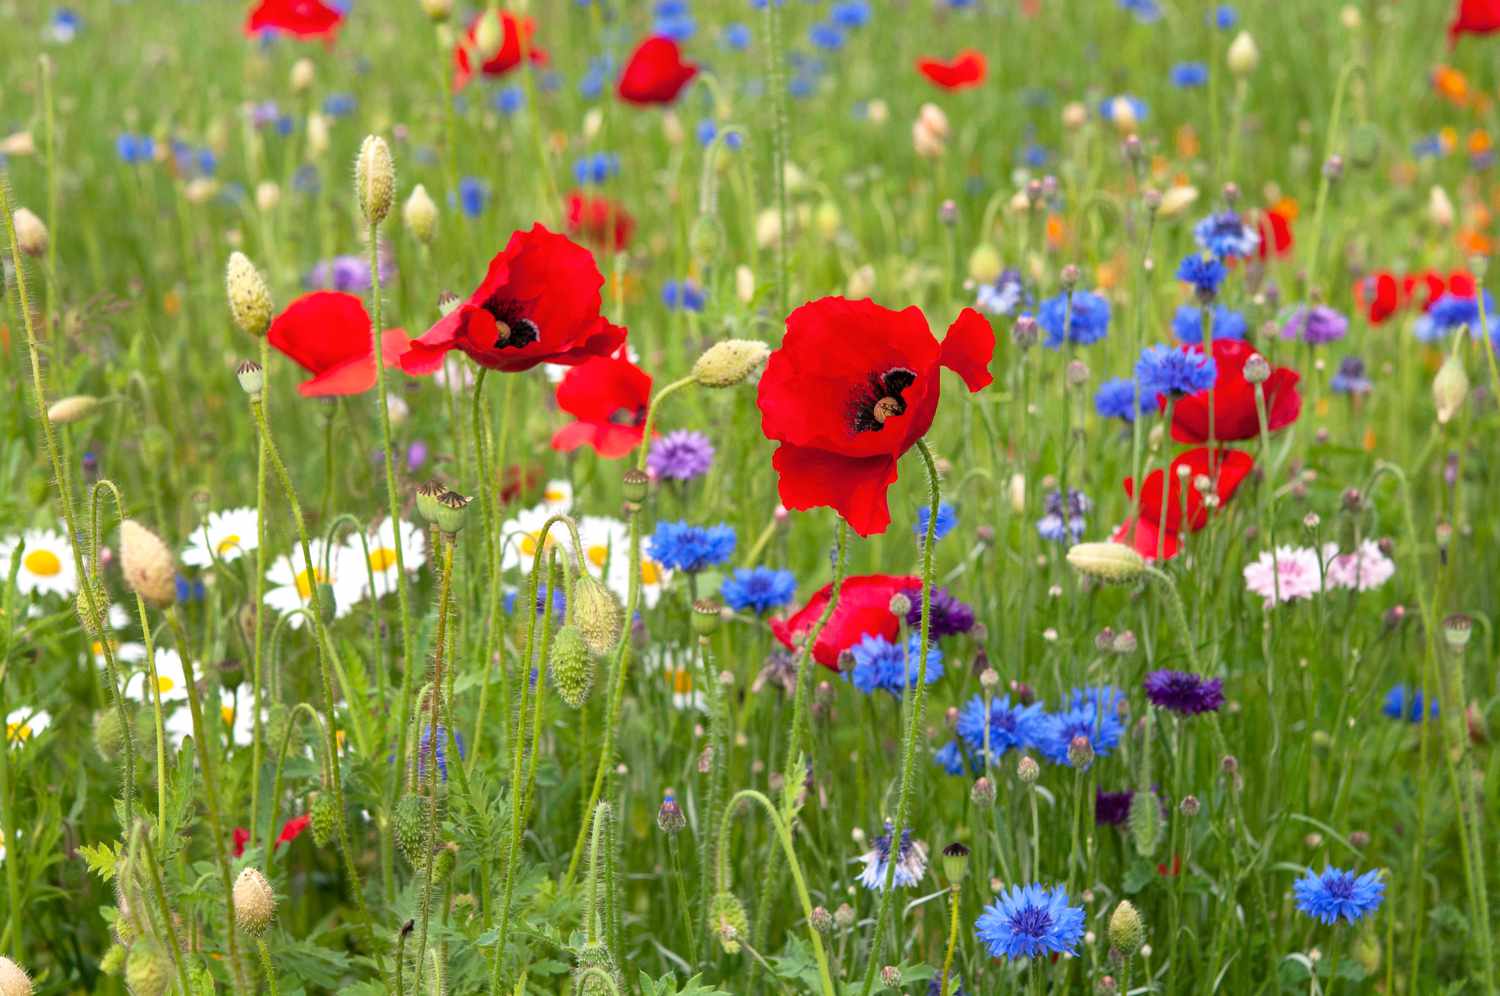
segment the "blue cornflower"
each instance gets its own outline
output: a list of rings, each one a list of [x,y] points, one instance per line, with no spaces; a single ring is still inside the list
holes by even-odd
[[[1234,7],[1228,4],[1219,4],[1212,13],[1212,22],[1218,29],[1227,31],[1233,28],[1238,22],[1238,14]]]
[[[1326,866],[1320,875],[1310,870],[1294,883],[1293,889],[1298,909],[1327,926],[1341,919],[1352,924],[1377,910],[1383,901],[1385,886],[1376,870],[1360,875]]]
[[[1040,168],[1046,164],[1050,154],[1045,147],[1035,142],[1027,142],[1023,147],[1020,153],[1020,157],[1024,165],[1033,168]]]
[[[751,30],[746,25],[737,22],[724,26],[722,33],[722,40],[724,45],[735,51],[744,51],[750,46],[752,38]]]
[[[1110,318],[1110,307],[1106,298],[1099,294],[1087,291],[1074,291],[1071,296],[1071,313],[1067,293],[1059,294],[1042,302],[1037,319],[1046,334],[1044,345],[1050,349],[1057,349],[1066,341],[1074,345],[1089,345],[1107,337]]]
[[[669,310],[677,310],[681,309],[700,313],[706,304],[706,295],[704,290],[692,280],[667,280],[662,287],[662,301]]]
[[[1443,338],[1456,329],[1466,324],[1476,331],[1479,325],[1479,303],[1476,297],[1462,297],[1446,292],[1430,306],[1427,312],[1416,321],[1413,328],[1415,336],[1421,341],[1432,342]],[[1491,332],[1500,324],[1495,311],[1495,301],[1490,292],[1484,290],[1484,310]]]
[[[446,782],[448,775],[447,762],[448,732],[445,724],[438,724],[435,746],[437,769],[442,780]],[[432,755],[434,748],[432,732],[433,728],[430,723],[425,725],[417,748],[417,772],[419,781],[424,774],[426,760]],[[459,731],[454,730],[454,740],[458,748],[459,758],[461,761],[466,753],[463,736]]]
[[[1216,362],[1212,356],[1186,347],[1155,345],[1142,350],[1135,368],[1135,376],[1142,394],[1155,399],[1159,394],[1171,397],[1190,395],[1211,388],[1215,383],[1217,371]]]
[[[521,109],[525,103],[525,93],[524,88],[518,85],[509,85],[495,92],[492,98],[492,104],[498,110],[507,115],[512,115]]]
[[[551,593],[552,609],[552,618],[560,620],[566,615],[566,599],[564,589],[559,588]],[[538,615],[543,614],[548,600],[548,586],[544,583],[539,583],[535,605],[535,610]],[[520,594],[518,591],[506,591],[503,596],[503,608],[507,614],[514,614],[515,606]]]
[[[1222,262],[1211,254],[1191,254],[1182,259],[1176,274],[1178,279],[1192,285],[1200,302],[1205,303],[1211,302],[1217,295],[1219,287],[1227,276],[1227,271]]]
[[[1143,101],[1133,95],[1121,94],[1116,96],[1104,98],[1099,105],[1099,114],[1102,119],[1109,122],[1114,122],[1116,112],[1121,102],[1127,105],[1134,120],[1138,123],[1144,122],[1149,114],[1149,109]]]
[[[940,540],[951,532],[957,524],[957,513],[954,507],[948,502],[940,502],[936,522],[934,529],[934,538]],[[913,529],[920,543],[925,540],[931,514],[929,505],[919,506],[917,521]]]
[[[46,34],[52,41],[63,44],[72,42],[83,22],[75,10],[67,7],[60,7],[55,9],[51,18],[48,23]]]
[[[1138,413],[1148,413],[1158,410],[1155,398],[1144,393],[1138,393],[1134,379],[1112,378],[1101,384],[1094,397],[1096,411],[1101,417],[1122,419],[1126,423],[1132,423]]]
[[[179,603],[201,602],[207,593],[204,581],[196,579],[190,580],[178,572],[174,577],[176,600]]]
[[[306,194],[316,194],[321,188],[321,178],[315,165],[308,163],[304,163],[293,173],[292,186],[295,191]]]
[[[1024,749],[1033,745],[1041,731],[1044,714],[1041,704],[1012,704],[1009,695],[991,700],[988,719],[990,757],[997,758],[1012,749]],[[986,722],[984,700],[976,694],[959,712],[954,730],[974,755],[982,756],[985,746],[984,739]]]
[[[659,522],[648,542],[650,556],[657,562],[670,569],[678,569],[695,573],[727,561],[733,553],[736,543],[735,530],[725,523],[710,527],[694,526],[684,521],[674,522]]]
[[[1252,227],[1246,224],[1238,213],[1231,209],[1204,217],[1194,226],[1193,233],[1198,246],[1222,259],[1233,257],[1247,257],[1254,254],[1260,242],[1259,233]]]
[[[1385,698],[1382,707],[1382,713],[1393,719],[1403,719],[1411,723],[1423,722],[1424,704],[1426,705],[1428,717],[1436,719],[1439,714],[1439,704],[1435,701],[1425,701],[1423,692],[1419,690],[1412,692],[1403,684],[1397,684],[1390,689]]]
[[[1172,320],[1173,333],[1180,342],[1191,344],[1201,344],[1203,340],[1203,316],[1201,307],[1185,303],[1177,309]],[[1243,315],[1220,304],[1214,304],[1212,311],[1212,337],[1215,341],[1228,339],[1243,340],[1248,335],[1248,324]]]
[[[969,776],[977,776],[982,770],[981,761],[978,755],[965,751],[959,741],[953,739],[933,753],[933,761],[949,775],[963,775],[967,767]]]
[[[735,611],[751,611],[758,615],[764,615],[774,609],[789,604],[795,595],[796,580],[790,571],[761,567],[736,569],[731,576],[723,581],[720,592],[725,604]]]
[[[706,118],[698,123],[696,130],[696,136],[700,144],[705,147],[711,144],[720,134],[719,127],[714,120]],[[728,149],[736,151],[743,147],[743,135],[739,130],[731,129],[724,132],[722,145]]]
[[[1118,707],[1125,701],[1124,693],[1112,687],[1104,686],[1084,689],[1073,689],[1067,706],[1055,713],[1044,714],[1040,723],[1035,745],[1047,759],[1057,764],[1067,764],[1069,748],[1073,739],[1080,736],[1088,740],[1094,756],[1108,755],[1119,743],[1124,731]]]
[[[1049,954],[1073,954],[1083,934],[1085,913],[1081,906],[1071,906],[1065,888],[1060,886],[1051,889],[1035,884],[1023,886],[1012,886],[985,909],[976,922],[976,935],[992,957],[1028,958]]]
[[[1173,85],[1180,88],[1195,88],[1204,86],[1208,81],[1209,73],[1207,68],[1202,62],[1185,62],[1174,65],[1171,69],[1169,75],[1170,80]]]
[[[882,689],[897,698],[901,697],[905,689],[916,684],[919,678],[920,654],[920,635],[911,633],[904,646],[892,643],[880,636],[865,636],[850,648],[855,663],[850,676],[851,683],[860,691],[868,695]],[[926,683],[930,685],[941,679],[944,670],[941,650],[934,641],[928,645]]]
[[[155,157],[155,142],[149,135],[137,135],[129,133],[123,133],[116,137],[116,150],[120,159],[128,165],[149,162]]]
[[[844,28],[858,28],[867,25],[871,17],[871,8],[867,0],[844,0],[833,5],[830,11],[832,22]]]
[[[830,22],[820,22],[809,28],[809,40],[814,47],[828,51],[836,51],[843,47],[845,40],[844,30],[837,24]]]
[[[348,93],[334,93],[326,97],[322,105],[323,113],[331,117],[342,117],[352,114],[358,105],[355,95]]]
[[[472,218],[480,215],[484,208],[487,197],[487,192],[484,184],[476,177],[468,176],[460,179],[458,193],[458,200],[464,214]]]
[[[892,882],[898,888],[911,887],[919,882],[925,873],[927,856],[925,847],[921,842],[912,842],[910,828],[903,829],[895,858],[895,870]],[[860,857],[866,865],[859,877],[861,884],[873,891],[882,891],[885,886],[887,870],[891,860],[893,825],[887,820],[884,833],[875,839],[872,849]]]
[[[1412,144],[1412,154],[1415,159],[1434,158],[1441,157],[1444,151],[1441,139],[1438,135],[1429,135]]]
[[[1348,320],[1341,313],[1324,305],[1316,305],[1310,308],[1300,307],[1294,310],[1284,323],[1281,332],[1281,338],[1289,340],[1299,340],[1310,345],[1326,344],[1343,339],[1348,331]]]
[[[682,42],[692,37],[696,31],[696,25],[686,4],[680,0],[660,0],[654,8],[653,34],[671,38],[675,41]]]
[[[1137,20],[1143,23],[1153,23],[1161,19],[1162,13],[1159,3],[1155,0],[1119,0],[1119,7],[1133,14]]]
[[[573,169],[575,180],[579,185],[602,184],[620,172],[620,160],[617,154],[600,152],[578,159],[575,163]]]
[[[1060,491],[1054,489],[1044,498],[1044,515],[1037,523],[1038,533],[1042,538],[1051,542],[1078,542],[1082,537],[1086,528],[1086,517],[1091,508],[1091,501],[1086,495],[1076,489],[1069,489],[1066,504]]]
[[[1020,271],[1015,268],[1005,268],[993,282],[982,285],[978,288],[976,303],[981,310],[994,315],[1011,315],[1021,306],[1029,304],[1029,297],[1026,292]]]
[[[1347,356],[1342,359],[1337,370],[1330,380],[1330,386],[1335,393],[1361,395],[1370,393],[1373,385],[1366,375],[1365,361],[1356,356]]]

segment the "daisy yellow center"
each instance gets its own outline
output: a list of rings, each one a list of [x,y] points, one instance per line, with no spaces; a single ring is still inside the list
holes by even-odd
[[[673,669],[669,674],[674,695],[689,695],[693,689],[692,673],[686,669]]]
[[[234,717],[234,707],[226,704],[221,707],[221,716],[226,726],[232,726]]]
[[[11,742],[23,742],[29,739],[32,734],[32,729],[30,725],[25,723],[7,723],[7,739]]]
[[[562,501],[566,498],[564,492],[558,489],[549,489],[544,492],[544,500],[550,503],[557,503]]]
[[[237,534],[230,534],[220,541],[216,548],[218,554],[222,556],[228,553],[239,549],[241,540]]]
[[[23,563],[29,573],[38,576],[50,577],[58,575],[61,571],[62,567],[60,559],[54,552],[44,549],[38,549],[26,553],[23,558]]]
[[[175,687],[175,681],[170,677],[163,675],[158,675],[157,680],[157,689],[159,693],[164,695],[170,693]]]
[[[396,553],[392,548],[382,547],[371,551],[369,555],[370,568],[377,573],[385,571],[392,567],[396,562]]]
[[[296,575],[295,582],[299,598],[305,601],[311,598],[313,585],[327,582],[326,574],[320,569],[315,569],[310,575],[306,569]]]
[[[661,573],[659,565],[653,561],[649,560],[643,559],[641,565],[641,580],[643,585],[650,586],[658,585],[661,581]]]
[[[105,645],[103,641],[94,641],[91,646],[91,651],[95,657],[102,657],[105,652]],[[119,641],[111,639],[108,644],[111,651],[117,652],[119,648]]]
[[[601,545],[595,545],[588,548],[587,555],[589,561],[597,567],[604,568],[608,555],[608,548]]]

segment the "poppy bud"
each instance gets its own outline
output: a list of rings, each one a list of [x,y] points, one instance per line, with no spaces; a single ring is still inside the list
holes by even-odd
[[[1446,425],[1463,405],[1469,390],[1469,381],[1462,361],[1455,350],[1445,360],[1433,382],[1432,390],[1438,423]],[[1463,334],[1467,334],[1466,327]]]
[[[722,388],[734,386],[746,380],[763,364],[770,354],[770,348],[765,344],[756,340],[730,339],[715,343],[697,359],[692,370],[692,376],[699,385],[712,388]]]
[[[407,794],[398,802],[393,815],[392,823],[397,844],[409,861],[416,867],[424,859],[429,835],[429,802],[417,794]]]
[[[1158,212],[1162,217],[1171,217],[1181,214],[1197,200],[1199,192],[1196,187],[1189,185],[1177,185],[1167,189],[1161,196]]]
[[[424,245],[430,245],[434,236],[437,218],[437,208],[424,186],[419,183],[413,189],[403,206],[402,216],[404,225],[413,236]]]
[[[1144,942],[1144,924],[1138,911],[1130,901],[1122,900],[1116,907],[1108,922],[1108,936],[1111,947],[1118,950],[1128,957],[1138,951]]]
[[[35,258],[45,255],[49,244],[49,236],[47,228],[40,218],[26,207],[16,208],[13,214],[13,222],[17,245],[23,254]]]
[[[1140,554],[1131,547],[1111,542],[1091,542],[1077,544],[1070,548],[1067,554],[1067,561],[1078,571],[1088,577],[1109,583],[1129,583],[1138,578],[1145,570],[1146,564]]]
[[[176,561],[170,549],[155,533],[132,519],[124,519],[120,525],[122,574],[128,587],[151,605],[160,608],[173,604],[176,599]]]
[[[1088,119],[1088,109],[1086,105],[1080,102],[1074,101],[1065,105],[1061,113],[1061,119],[1064,127],[1069,130],[1076,130],[1086,124]]]
[[[572,618],[585,646],[595,654],[604,654],[616,645],[622,632],[622,611],[614,594],[597,578],[585,573],[580,575],[574,584],[573,603],[570,607]]]
[[[275,894],[265,876],[256,868],[246,867],[239,875],[232,889],[236,921],[240,928],[252,936],[259,937],[268,929],[274,917],[276,906]]]
[[[991,244],[987,242],[979,245],[972,251],[968,263],[968,275],[977,284],[990,284],[999,277],[1003,269],[1003,263],[997,249]]]
[[[736,297],[743,304],[750,304],[754,297],[756,285],[754,271],[748,266],[741,264],[735,269],[735,279]]]
[[[264,387],[264,370],[258,362],[248,360],[240,363],[236,369],[236,378],[243,391],[252,398],[257,398],[262,394]]]
[[[577,626],[566,623],[556,634],[551,650],[549,665],[555,690],[566,704],[573,708],[579,708],[584,704],[591,690],[595,675],[594,660]]]
[[[327,151],[330,142],[328,118],[320,113],[314,112],[308,116],[307,127],[307,147],[309,156],[315,158]]]
[[[394,166],[389,147],[383,139],[375,135],[369,135],[363,141],[356,160],[356,194],[366,220],[371,224],[378,225],[388,214],[394,198],[395,180]],[[491,12],[485,16],[492,19],[495,15]]]
[[[136,996],[164,996],[171,982],[171,965],[165,950],[153,937],[138,938],[130,947],[125,969],[125,979],[130,992]]]
[[[74,395],[57,400],[47,410],[48,420],[55,425],[68,424],[82,420],[95,411],[102,402],[97,397],[86,395]]]
[[[1447,228],[1453,225],[1455,218],[1455,208],[1449,196],[1441,186],[1434,185],[1430,188],[1427,209],[1428,220],[1440,228]]]
[[[333,796],[327,793],[319,793],[312,799],[308,808],[309,822],[314,842],[319,847],[324,847],[332,840],[337,830],[338,816],[337,806]]]
[[[710,903],[709,923],[726,954],[737,954],[741,949],[742,941],[748,937],[749,929],[748,917],[743,906],[733,892],[723,891],[714,895]]]
[[[0,996],[29,996],[33,991],[32,983],[27,973],[13,961],[6,957],[0,957]]]
[[[115,978],[119,977],[124,970],[127,954],[126,948],[120,944],[114,942],[100,960],[99,967],[101,972],[106,975]],[[29,989],[17,991],[21,993],[30,993]]]
[[[497,9],[486,9],[474,27],[474,47],[480,62],[489,61],[499,50],[503,41],[503,26]]]
[[[320,621],[326,625],[333,622],[337,612],[337,595],[333,585],[325,581],[316,585],[318,611]]]
[[[1257,68],[1260,57],[1258,48],[1252,36],[1247,31],[1241,31],[1232,42],[1226,54],[1226,62],[1232,74],[1239,77],[1246,77]]]
[[[109,707],[96,713],[93,722],[93,738],[96,749],[105,760],[114,761],[120,754],[125,744],[125,726],[120,719],[118,711]]]
[[[293,92],[301,92],[310,88],[315,81],[316,69],[315,65],[311,59],[304,57],[299,59],[294,63],[290,72],[290,86]]]
[[[269,290],[263,277],[244,254],[236,251],[229,258],[226,270],[226,289],[232,317],[237,327],[248,334],[256,336],[264,335],[271,322],[274,309]]]
[[[436,23],[446,22],[451,15],[454,0],[421,0],[421,6],[423,11],[429,19]]]

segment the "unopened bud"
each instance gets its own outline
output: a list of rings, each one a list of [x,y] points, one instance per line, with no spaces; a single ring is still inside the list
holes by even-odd
[[[740,384],[752,375],[769,357],[770,349],[766,344],[755,340],[733,339],[719,342],[712,346],[699,357],[692,368],[692,378],[702,386],[713,388],[725,388]]]
[[[226,290],[233,321],[242,331],[255,336],[264,335],[271,322],[274,310],[269,290],[263,277],[243,253],[233,252],[229,258],[226,269]]]
[[[395,182],[394,165],[389,147],[383,138],[370,134],[363,141],[356,160],[356,194],[366,221],[377,226],[388,214],[394,200]],[[494,16],[492,11],[487,17]]]
[[[403,222],[408,231],[422,244],[431,245],[435,233],[437,218],[437,207],[423,185],[419,183],[412,190],[403,206],[402,213]]]
[[[38,258],[46,254],[49,243],[49,234],[45,224],[38,216],[25,207],[14,209],[13,220],[17,246],[22,253],[33,258]]]
[[[276,906],[275,895],[266,877],[257,868],[247,867],[241,872],[233,886],[233,897],[236,921],[240,928],[250,935],[259,937],[268,929],[274,917]]]

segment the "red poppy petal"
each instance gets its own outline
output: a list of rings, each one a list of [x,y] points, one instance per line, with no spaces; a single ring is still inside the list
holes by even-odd
[[[960,375],[971,392],[976,392],[988,386],[994,380],[989,368],[995,350],[996,338],[989,321],[974,308],[965,308],[949,328],[940,348],[940,363]]]
[[[252,36],[267,30],[282,31],[304,39],[334,34],[342,21],[343,15],[340,11],[318,0],[263,0],[251,12],[244,26],[245,33]]]
[[[1157,560],[1159,545],[1165,559],[1172,559],[1180,550],[1180,543],[1176,531],[1168,530],[1164,535],[1160,533],[1157,525],[1143,519],[1138,522],[1132,518],[1128,518],[1111,536],[1112,541],[1132,546],[1141,556],[1148,560]]]
[[[630,57],[617,83],[617,95],[624,101],[641,105],[668,104],[674,101],[685,86],[697,75],[698,67],[694,63],[683,61],[677,41],[663,36],[652,36],[640,43]]]
[[[269,344],[316,376],[372,353],[371,322],[360,299],[355,295],[334,291],[316,291],[297,298],[272,323],[267,333]]]
[[[890,522],[887,494],[888,487],[897,480],[897,459],[885,455],[861,458],[846,457],[820,450],[783,443],[773,455],[772,464],[779,474],[779,494],[783,505],[790,509],[804,510],[816,507],[833,507],[859,535],[868,536],[884,532]]]

